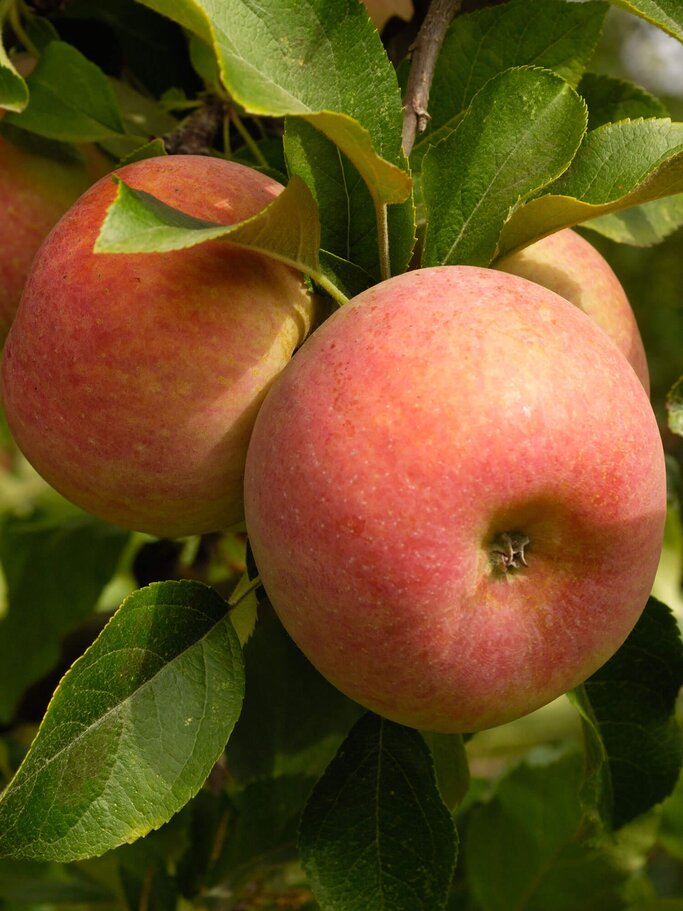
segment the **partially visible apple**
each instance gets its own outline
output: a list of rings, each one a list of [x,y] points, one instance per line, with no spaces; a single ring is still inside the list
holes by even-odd
[[[72,164],[31,153],[0,137],[0,198],[3,202],[3,216],[0,220],[0,343],[4,338],[16,313],[21,294],[35,253],[55,223],[92,182],[85,167],[77,162]]]
[[[611,656],[633,627],[648,598],[660,554],[666,501],[663,451],[655,418],[641,383],[621,353],[586,314],[542,286],[496,270],[457,266],[423,269],[397,276],[364,292],[332,316],[309,339],[270,390],[257,419],[248,452],[245,479],[246,524],[257,565],[270,600],[293,639],[324,676],[356,701],[400,723],[437,731],[474,731],[510,721],[544,704],[581,682]]]
[[[19,446],[40,474],[67,498],[88,511],[121,526],[170,537],[220,530],[241,520],[243,467],[253,422],[267,388],[309,331],[315,306],[298,273],[271,258],[219,241],[165,254],[95,254],[92,249],[105,214],[117,191],[109,176],[86,192],[55,227],[37,256],[6,346],[1,370],[7,420]],[[219,159],[200,156],[172,156],[139,161],[116,171],[124,180],[197,217],[225,223],[239,222],[264,208],[282,189],[281,185],[250,168]]]
[[[50,230],[63,214],[92,183],[112,169],[104,155],[93,145],[83,145],[80,149],[84,162],[60,160],[29,151],[16,145],[4,138],[0,138],[0,197],[4,206],[3,217],[0,221],[0,345],[5,338],[16,312],[33,257]],[[12,63],[22,76],[28,76],[35,66],[36,60],[26,53],[13,57]],[[5,112],[0,110],[0,120]]]
[[[618,279],[605,259],[589,242],[572,230],[564,229],[548,236],[496,263],[497,268],[533,281],[561,295],[589,315],[606,333],[623,353],[639,377],[645,389],[649,392],[649,373],[644,347],[630,303]]]

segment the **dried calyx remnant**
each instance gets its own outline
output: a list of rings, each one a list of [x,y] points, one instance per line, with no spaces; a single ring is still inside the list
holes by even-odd
[[[525,549],[530,543],[530,537],[521,531],[511,531],[502,533],[496,536],[489,549],[491,566],[496,571],[504,574],[528,566]]]

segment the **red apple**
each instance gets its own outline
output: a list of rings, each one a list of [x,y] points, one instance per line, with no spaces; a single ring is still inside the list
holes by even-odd
[[[3,340],[16,313],[22,291],[35,253],[55,223],[92,182],[85,167],[77,163],[71,164],[28,152],[5,139],[0,139],[0,198],[3,202],[3,216],[0,220],[0,342]]]
[[[117,187],[108,176],[93,186],[60,221],[38,253],[5,349],[2,372],[6,417],[19,446],[44,479],[77,505],[115,524],[167,537],[219,530],[242,519],[242,478],[248,440],[259,405],[271,381],[283,368],[310,328],[314,305],[297,272],[271,258],[219,241],[165,254],[95,254],[92,247]],[[227,224],[242,220],[267,206],[283,187],[251,168],[201,155],[145,159],[116,172],[126,181],[195,216]]]
[[[586,240],[570,229],[565,229],[542,239],[495,264],[497,268],[533,281],[561,295],[589,315],[606,333],[623,353],[639,377],[645,389],[649,392],[649,374],[645,352],[637,324],[628,299],[619,281],[604,257]]]
[[[438,731],[474,731],[512,720],[552,700],[589,676],[618,648],[634,625],[647,600],[660,554],[665,510],[665,470],[660,435],[645,391],[622,354],[584,313],[541,286],[495,270],[454,266],[419,270],[395,277],[364,292],[326,321],[305,344],[271,389],[257,419],[246,462],[245,491],[247,529],[264,586],[287,631],[320,672],[354,700],[400,723]]]

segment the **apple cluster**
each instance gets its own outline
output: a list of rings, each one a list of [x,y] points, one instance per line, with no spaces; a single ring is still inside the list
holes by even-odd
[[[566,229],[489,268],[456,266],[416,269],[378,284],[353,299],[318,326],[316,300],[296,271],[263,255],[217,241],[165,254],[94,254],[93,245],[116,187],[105,177],[80,197],[49,234],[34,261],[5,349],[2,367],[4,405],[12,432],[28,459],[51,484],[79,506],[118,525],[167,537],[220,530],[244,519],[265,590],[290,635],[322,674],[359,703],[401,723],[435,731],[473,731],[512,720],[564,693],[595,671],[623,643],[647,601],[660,555],[666,500],[662,445],[647,393],[647,367],[638,329],[624,292],[604,259],[582,238]],[[283,188],[265,175],[223,159],[177,156],[143,160],[118,170],[125,182],[195,216],[227,225],[261,211]]]

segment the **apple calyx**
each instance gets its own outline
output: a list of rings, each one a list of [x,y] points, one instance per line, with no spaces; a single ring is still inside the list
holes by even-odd
[[[503,574],[528,566],[525,554],[525,548],[530,542],[529,536],[522,532],[516,531],[502,533],[495,538],[490,549],[490,561],[494,570]]]

